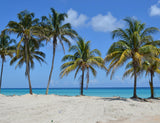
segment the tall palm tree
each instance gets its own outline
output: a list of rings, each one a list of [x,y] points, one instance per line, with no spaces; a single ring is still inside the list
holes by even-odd
[[[157,53],[157,48],[153,45],[152,45],[148,43],[152,42],[152,38],[151,34],[152,34],[158,31],[158,28],[154,27],[145,28],[145,23],[141,23],[141,22],[132,18],[126,18],[123,20],[127,23],[128,27],[125,29],[118,28],[118,29],[113,31],[112,34],[113,39],[117,38],[119,39],[118,41],[113,43],[109,49],[106,58],[105,56],[105,61],[106,61],[110,62],[109,71],[111,71],[112,69],[111,79],[115,71],[115,69],[123,65],[128,59],[132,59],[133,63],[134,75],[134,89],[133,98],[137,98],[136,90],[137,82],[137,74],[136,69],[141,63],[144,55],[148,54],[149,53]]]
[[[25,49],[25,53],[24,57],[25,55],[26,71],[27,76],[28,74],[28,79],[30,91],[30,94],[32,94],[32,90],[30,77],[29,72],[29,62],[27,56],[28,56],[27,53],[28,53],[27,49],[29,49],[29,41],[33,41],[33,42],[35,45],[39,43],[38,42],[36,38],[34,37],[40,34],[37,34],[37,27],[39,27],[39,19],[35,18],[34,17],[34,13],[31,13],[26,10],[24,11],[23,11],[19,13],[18,14],[18,18],[19,22],[11,21],[10,21],[7,26],[8,28],[9,29],[5,29],[10,33],[12,33],[17,35],[17,37],[21,39],[18,44],[17,49],[17,57],[19,54],[20,49],[19,51],[19,49],[22,43],[23,44]]]
[[[61,70],[60,76],[63,77],[64,75],[68,75],[71,71],[76,70],[76,72],[74,77],[75,79],[77,75],[80,70],[82,72],[81,79],[81,95],[83,95],[83,91],[84,77],[85,71],[86,73],[87,83],[87,87],[88,89],[89,77],[89,71],[91,70],[92,73],[95,77],[97,72],[94,67],[100,67],[106,69],[103,58],[100,57],[101,55],[100,51],[96,49],[95,49],[91,51],[90,48],[90,41],[85,42],[84,39],[83,39],[79,37],[76,45],[70,47],[69,51],[73,51],[75,53],[72,55],[65,55],[62,60],[63,61],[67,61],[67,60],[69,61],[65,63],[61,66],[62,72]]]
[[[77,34],[74,30],[71,29],[71,25],[69,23],[63,24],[65,19],[67,16],[67,14],[63,13],[58,13],[52,8],[51,7],[51,12],[53,13],[49,14],[49,18],[48,18],[45,16],[42,17],[42,22],[41,24],[43,28],[43,32],[47,38],[47,40],[52,40],[53,48],[53,52],[52,63],[50,72],[47,86],[46,93],[47,95],[48,93],[48,91],[51,79],[53,69],[54,65],[54,61],[56,49],[56,47],[59,40],[60,45],[61,44],[64,51],[65,53],[65,50],[63,42],[67,43],[70,47],[71,43],[69,39],[68,38],[68,37],[73,38],[78,35]]]
[[[10,39],[10,37],[4,32],[3,31],[0,35],[0,54],[2,61],[1,71],[0,80],[0,92],[1,90],[2,81],[3,67],[4,63],[6,59],[6,56],[12,57],[14,52],[15,52],[15,47],[11,44],[16,42],[15,41],[14,39]]]
[[[29,41],[29,47],[27,47],[27,59],[28,63],[27,63],[26,64],[26,59],[25,46],[23,46],[21,45],[19,49],[20,51],[21,52],[17,55],[16,53],[16,57],[15,55],[10,62],[10,66],[11,65],[16,62],[17,62],[16,66],[15,68],[19,67],[17,66],[22,67],[22,66],[25,62],[26,66],[28,64],[28,70],[27,72],[27,68],[25,74],[25,75],[30,77],[30,71],[31,67],[33,70],[34,66],[34,59],[37,60],[41,65],[41,63],[46,61],[44,61],[45,55],[43,52],[39,51],[39,49],[35,47],[35,44],[34,46],[33,41]],[[32,91],[31,89],[30,91]]]

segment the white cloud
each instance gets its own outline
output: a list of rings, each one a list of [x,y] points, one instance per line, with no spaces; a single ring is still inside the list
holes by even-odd
[[[122,22],[120,21],[116,21],[118,20],[114,17],[112,15],[109,11],[107,15],[104,15],[100,14],[96,16],[91,19],[91,25],[94,30],[97,31],[107,32],[112,31],[117,28],[122,28],[124,26]]]
[[[157,6],[160,4],[160,1],[158,1],[158,3],[151,6],[150,9],[150,16],[160,16],[160,7]]]
[[[68,17],[68,19],[67,17],[65,22],[67,23],[67,22],[71,23],[73,27],[75,27],[84,26],[86,21],[88,18],[86,15],[82,14],[78,15],[77,11],[73,10],[74,9],[69,9],[67,13]]]
[[[68,18],[66,18],[65,23],[70,22],[72,26],[78,28],[76,27],[88,26],[92,27],[95,31],[108,32],[112,31],[117,28],[122,28],[124,27],[124,23],[123,25],[122,21],[118,20],[113,16],[112,15],[109,11],[108,14],[104,15],[100,14],[95,16],[90,19],[86,16],[88,15],[80,14],[76,11],[72,9],[69,9],[67,13],[68,14]],[[87,21],[88,19],[88,23]]]

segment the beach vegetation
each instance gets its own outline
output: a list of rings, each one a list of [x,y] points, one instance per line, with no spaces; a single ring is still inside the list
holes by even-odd
[[[22,44],[25,49],[25,58],[26,70],[25,74],[27,75],[29,84],[30,94],[32,94],[32,89],[30,77],[29,70],[29,63],[30,65],[28,56],[29,51],[28,50],[30,49],[30,45],[29,45],[31,41],[36,45],[39,44],[37,39],[36,36],[38,36],[37,30],[39,26],[39,19],[35,17],[34,13],[30,13],[29,11],[25,10],[18,13],[18,22],[14,21],[9,21],[9,23],[8,23],[6,31],[10,34],[14,34],[18,36],[17,37],[20,41],[18,43],[16,51],[16,55],[18,59],[20,54],[21,49],[20,48]]]
[[[80,71],[81,73],[81,77],[80,75],[81,81],[80,86],[81,84],[81,90],[80,94],[83,95],[84,81],[85,74],[86,74],[86,78],[87,80],[86,84],[86,88],[88,88],[90,72],[90,70],[94,77],[95,76],[97,75],[97,72],[95,68],[101,68],[107,70],[107,69],[104,64],[104,61],[99,50],[97,49],[91,50],[90,47],[90,41],[86,41],[86,43],[84,38],[78,37],[77,40],[76,45],[71,46],[69,50],[69,52],[73,52],[73,54],[65,55],[62,59],[63,62],[68,61],[62,65],[61,68],[62,71],[61,71],[60,75],[61,79],[64,75],[68,75],[70,72],[75,71],[75,75],[74,77],[75,79],[77,75]]]
[[[51,79],[54,66],[54,62],[56,50],[57,44],[60,43],[63,49],[63,50],[65,54],[65,50],[64,43],[68,44],[68,46],[71,46],[71,39],[74,39],[77,35],[76,31],[71,28],[71,24],[69,23],[64,23],[65,19],[68,17],[66,13],[58,13],[55,9],[51,8],[51,14],[49,14],[49,17],[43,16],[42,19],[41,26],[43,27],[41,33],[42,35],[43,33],[43,37],[45,37],[47,41],[50,41],[51,39],[53,47],[53,51],[52,62],[50,71],[48,81],[46,92],[47,95],[48,93],[49,87]]]
[[[0,35],[0,54],[2,61],[1,69],[0,82],[0,93],[1,91],[2,80],[3,72],[4,62],[6,61],[6,57],[9,56],[9,57],[13,57],[14,52],[15,54],[15,48],[16,50],[15,46],[16,40],[12,39],[11,39],[9,35],[7,35],[5,31],[2,31]]]
[[[133,67],[134,85],[133,98],[138,98],[136,91],[137,83],[137,69],[142,63],[144,58],[148,55],[155,56],[153,55],[158,54],[158,52],[157,47],[156,47],[150,43],[153,41],[152,34],[153,34],[159,31],[159,29],[155,27],[150,27],[146,28],[146,24],[139,21],[133,18],[128,17],[123,20],[126,22],[127,26],[125,29],[119,28],[113,31],[112,32],[112,38],[114,39],[118,39],[118,41],[113,43],[110,47],[105,58],[106,63],[107,62],[110,62],[109,66],[109,70],[107,73],[108,75],[111,71],[111,79],[116,69],[120,67],[125,63],[130,60],[132,60]]]

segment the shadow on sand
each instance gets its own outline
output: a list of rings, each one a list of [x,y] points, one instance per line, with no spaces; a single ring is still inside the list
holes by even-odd
[[[160,100],[160,98],[152,98],[154,99],[150,98],[146,98],[148,99],[142,98],[129,98],[115,97],[105,97],[107,98],[103,97],[105,98],[98,98],[97,100],[111,101],[118,101],[116,100],[123,101],[127,101],[131,100],[141,102],[152,102],[152,100]]]
[[[111,101],[115,101],[119,100],[120,101],[128,101],[127,98],[115,97],[107,97],[105,98],[106,97],[97,99],[98,100]]]

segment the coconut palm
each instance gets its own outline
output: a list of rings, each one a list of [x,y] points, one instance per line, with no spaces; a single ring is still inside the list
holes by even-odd
[[[68,37],[73,38],[78,34],[73,30],[71,29],[71,25],[69,23],[63,24],[65,19],[67,16],[67,14],[63,13],[58,13],[52,8],[51,7],[51,12],[53,13],[49,14],[49,18],[48,18],[44,16],[42,17],[42,21],[41,25],[43,28],[43,30],[42,30],[45,36],[46,38],[47,36],[47,40],[52,40],[53,48],[53,52],[52,63],[50,72],[47,86],[46,93],[47,95],[48,93],[48,91],[51,79],[53,69],[54,65],[54,59],[55,57],[56,47],[59,40],[60,45],[61,44],[64,51],[65,52],[64,44],[63,42],[67,43],[70,47],[71,43],[69,39],[68,38]]]
[[[156,73],[160,74],[160,65],[159,61],[149,60],[150,61],[146,61],[143,66],[144,66],[144,70],[146,71],[146,75],[150,74],[151,79],[150,77],[149,83],[151,91],[151,98],[154,98],[154,89],[153,82],[153,78],[155,74]]]
[[[111,70],[111,79],[116,69],[123,65],[127,60],[132,59],[133,63],[134,75],[134,89],[133,98],[137,98],[136,90],[137,82],[137,72],[136,68],[141,65],[142,60],[144,57],[144,55],[151,54],[156,54],[157,52],[157,47],[149,43],[152,42],[152,38],[151,34],[152,34],[158,31],[158,28],[154,27],[152,27],[146,28],[145,25],[146,27],[145,23],[141,23],[141,22],[132,18],[126,18],[123,20],[127,23],[128,27],[125,29],[118,28],[118,29],[113,31],[112,34],[113,39],[117,38],[119,39],[118,41],[113,43],[109,49],[106,58],[105,56],[105,61],[110,62],[109,69],[109,73]]]
[[[9,22],[7,26],[9,28],[5,29],[10,33],[16,34],[19,39],[20,37],[20,40],[17,46],[17,57],[19,54],[20,49],[19,51],[19,49],[21,45],[22,44],[23,44],[25,49],[25,54],[27,54],[23,56],[25,56],[26,70],[26,74],[28,75],[28,79],[30,91],[30,94],[32,94],[32,90],[30,77],[29,72],[29,62],[27,56],[28,56],[27,53],[28,53],[27,49],[29,49],[29,41],[34,41],[32,42],[36,45],[35,46],[38,44],[38,40],[34,37],[40,34],[37,34],[37,28],[39,25],[39,19],[35,18],[34,17],[34,13],[31,13],[26,10],[24,11],[23,11],[18,14],[18,18],[19,22],[11,21]]]
[[[0,80],[0,92],[1,90],[2,80],[3,70],[3,66],[6,59],[6,56],[12,57],[14,52],[15,52],[15,47],[11,44],[15,43],[15,40],[14,39],[10,39],[10,37],[4,32],[2,32],[0,36],[0,54],[2,61],[1,71]]]
[[[149,58],[142,63],[142,65],[136,68],[137,75],[139,75],[139,76],[143,73],[145,72],[146,74],[144,75],[148,76],[146,75],[150,75],[151,79],[150,77],[149,83],[151,91],[151,97],[149,98],[154,98],[154,89],[153,82],[153,78],[155,74],[156,73],[160,74],[160,65],[159,61],[151,59],[151,57]],[[127,69],[123,75],[123,77],[128,77],[126,76],[131,75],[132,78],[134,75],[134,73],[133,62],[129,62],[126,67],[126,69]]]
[[[24,63],[27,65],[28,63],[28,72],[26,68],[26,70],[25,75],[30,77],[30,69],[33,69],[34,67],[34,60],[37,60],[41,65],[41,63],[46,61],[44,61],[45,55],[43,52],[39,51],[40,50],[36,47],[35,46],[33,43],[34,42],[30,40],[28,45],[30,46],[28,47],[27,48],[27,60],[26,59],[25,46],[23,46],[21,45],[19,49],[20,51],[21,52],[17,55],[16,53],[16,57],[15,55],[10,62],[10,66],[11,65],[16,62],[17,62],[16,66],[15,68],[19,67],[21,68]],[[27,64],[26,61],[27,61],[28,61]]]
[[[96,77],[96,73],[97,73],[94,67],[98,67],[106,69],[104,64],[104,60],[100,57],[101,55],[100,51],[96,49],[95,49],[91,51],[90,48],[90,41],[85,42],[84,39],[83,39],[79,37],[77,43],[77,45],[71,46],[69,50],[70,52],[72,51],[75,53],[72,55],[65,55],[62,60],[63,61],[67,61],[68,59],[68,62],[64,63],[61,67],[62,70],[60,74],[61,78],[65,75],[68,75],[71,71],[76,70],[74,78],[76,78],[77,75],[80,70],[82,72],[81,79],[81,95],[83,95],[83,91],[84,77],[85,71],[86,73],[87,83],[87,87],[88,89],[89,77],[89,71],[91,71],[94,77],[95,75]]]

